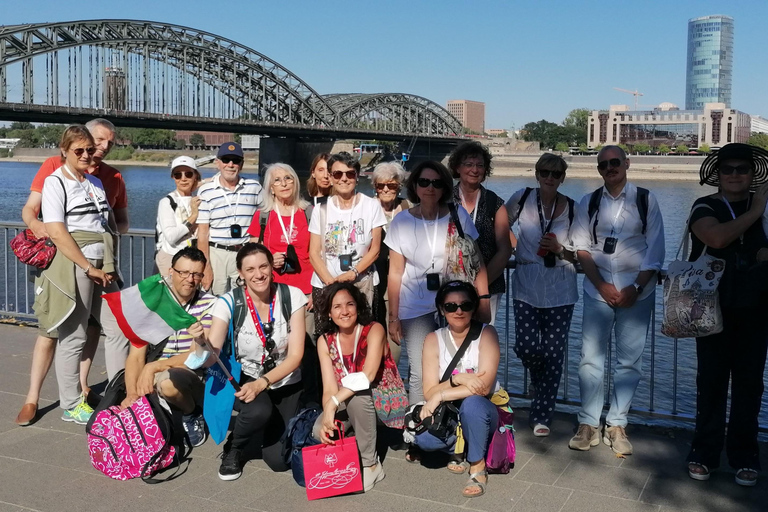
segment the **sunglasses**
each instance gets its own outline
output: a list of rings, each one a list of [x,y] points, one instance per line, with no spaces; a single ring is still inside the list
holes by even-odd
[[[538,171],[540,177],[546,179],[550,177],[551,176],[555,179],[561,179],[565,172],[561,171],[539,170],[541,171]]]
[[[347,171],[335,171],[331,173],[333,179],[338,180],[342,179],[343,176],[346,176],[350,180],[355,180],[357,177],[357,171],[353,170],[349,170]]]
[[[397,183],[377,183],[376,185],[376,189],[381,191],[382,190],[386,190],[384,189],[395,191],[399,189],[400,185]]]
[[[418,178],[417,181],[417,185],[422,188],[426,188],[432,185],[436,189],[444,189],[444,182],[440,179],[435,179],[431,180],[426,178]]]
[[[77,148],[72,150],[72,151],[77,157],[81,157],[85,151],[89,155],[94,155],[97,150],[95,147],[89,147],[87,148]]]
[[[276,345],[272,337],[274,330],[274,320],[263,324],[262,329],[266,338],[265,343],[265,350],[268,355],[264,361],[263,366],[265,373],[270,371],[276,367],[276,362],[272,354],[276,347]]]
[[[720,173],[724,175],[732,175],[734,172],[739,175],[747,175],[751,170],[752,172],[752,167],[748,165],[736,166],[732,166],[722,165],[719,169]]]
[[[443,307],[446,312],[451,313],[455,313],[459,309],[465,312],[471,312],[474,308],[474,304],[470,301],[465,301],[460,304],[455,303],[451,302],[444,303]]]
[[[195,176],[195,172],[193,171],[178,171],[173,173],[173,175],[174,179],[178,180],[182,178],[182,176],[188,178],[186,179],[190,179]]]
[[[243,159],[239,157],[229,156],[225,156],[221,158],[220,159],[223,164],[235,163],[233,164],[237,165],[241,165],[243,163]]]
[[[609,160],[605,160],[598,162],[597,167],[600,170],[605,170],[611,167],[611,168],[618,167],[622,164],[622,160],[618,158],[614,158]]]
[[[182,279],[186,279],[191,276],[192,276],[194,280],[202,280],[204,276],[204,273],[200,273],[188,271],[180,271],[174,268],[171,269],[178,274]]]

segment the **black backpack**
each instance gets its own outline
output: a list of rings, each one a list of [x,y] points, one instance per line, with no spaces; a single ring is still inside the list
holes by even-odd
[[[526,201],[533,189],[533,188],[527,186],[518,203],[518,209],[517,216],[518,220],[523,208]],[[575,204],[574,200],[569,197],[566,197],[568,204],[569,212],[568,210],[569,224],[569,229],[572,224],[574,218],[575,208]]]
[[[242,287],[233,288],[234,313],[233,320],[233,332],[236,339],[241,328],[245,320],[247,312],[247,308],[244,291]],[[281,297],[281,302],[280,306],[282,314],[287,326],[287,332],[291,333],[290,317],[291,319],[291,299],[289,286],[283,283],[276,283]],[[225,347],[231,345],[226,342]]]
[[[588,218],[591,223],[594,214],[594,222],[592,226],[593,243],[597,244],[597,237],[596,230],[598,222],[598,216],[602,191],[604,187],[600,187],[591,194],[588,207]],[[642,234],[646,234],[647,224],[647,220],[649,204],[649,190],[641,187],[637,187],[636,202],[636,206],[640,215],[642,224]]]
[[[305,487],[302,450],[304,447],[320,444],[320,441],[315,439],[312,435],[314,425],[317,419],[323,412],[321,407],[315,403],[311,403],[290,420],[284,433],[281,440],[283,446],[282,453],[283,458],[286,465],[290,465],[295,482],[302,487]]]

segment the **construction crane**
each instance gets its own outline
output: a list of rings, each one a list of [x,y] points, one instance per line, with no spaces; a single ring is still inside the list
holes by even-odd
[[[639,96],[643,96],[644,94],[636,90],[634,91],[624,89],[616,87],[613,88],[613,89],[630,94],[634,95],[634,110],[637,111],[638,107],[638,98]]]

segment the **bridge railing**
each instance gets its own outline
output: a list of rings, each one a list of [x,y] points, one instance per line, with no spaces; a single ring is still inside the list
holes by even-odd
[[[683,348],[678,340],[664,338],[660,344],[655,309],[644,356],[644,375],[630,413],[649,418],[668,420],[677,425],[692,423],[695,410],[695,358],[689,342]],[[1,222],[3,263],[0,304],[0,316],[11,317],[24,321],[35,321],[33,309],[34,289],[26,265],[20,263],[9,248],[9,241],[25,226],[21,223]],[[520,361],[514,354],[514,338],[510,284],[514,262],[510,262],[506,271],[508,289],[496,322],[502,348],[499,378],[511,396],[520,399],[529,396],[528,376]],[[134,284],[154,272],[154,231],[134,229],[121,236],[119,265],[127,287]],[[576,406],[580,405],[577,370],[579,357],[578,344],[572,343],[580,340],[580,304],[577,303],[567,347],[563,374],[557,402],[565,406]],[[611,395],[611,373],[614,360],[610,342],[606,356],[605,400],[607,404]],[[768,432],[768,422],[763,420],[760,426],[761,431]],[[681,351],[689,361],[680,365]]]

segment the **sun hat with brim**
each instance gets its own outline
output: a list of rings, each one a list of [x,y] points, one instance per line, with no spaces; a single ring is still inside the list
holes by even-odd
[[[732,143],[724,146],[719,150],[714,152],[705,159],[700,168],[700,185],[706,184],[715,187],[719,187],[720,183],[719,178],[719,167],[721,161],[736,159],[750,161],[754,171],[754,177],[750,188],[754,189],[760,185],[768,182],[768,151],[760,147],[741,143]]]

